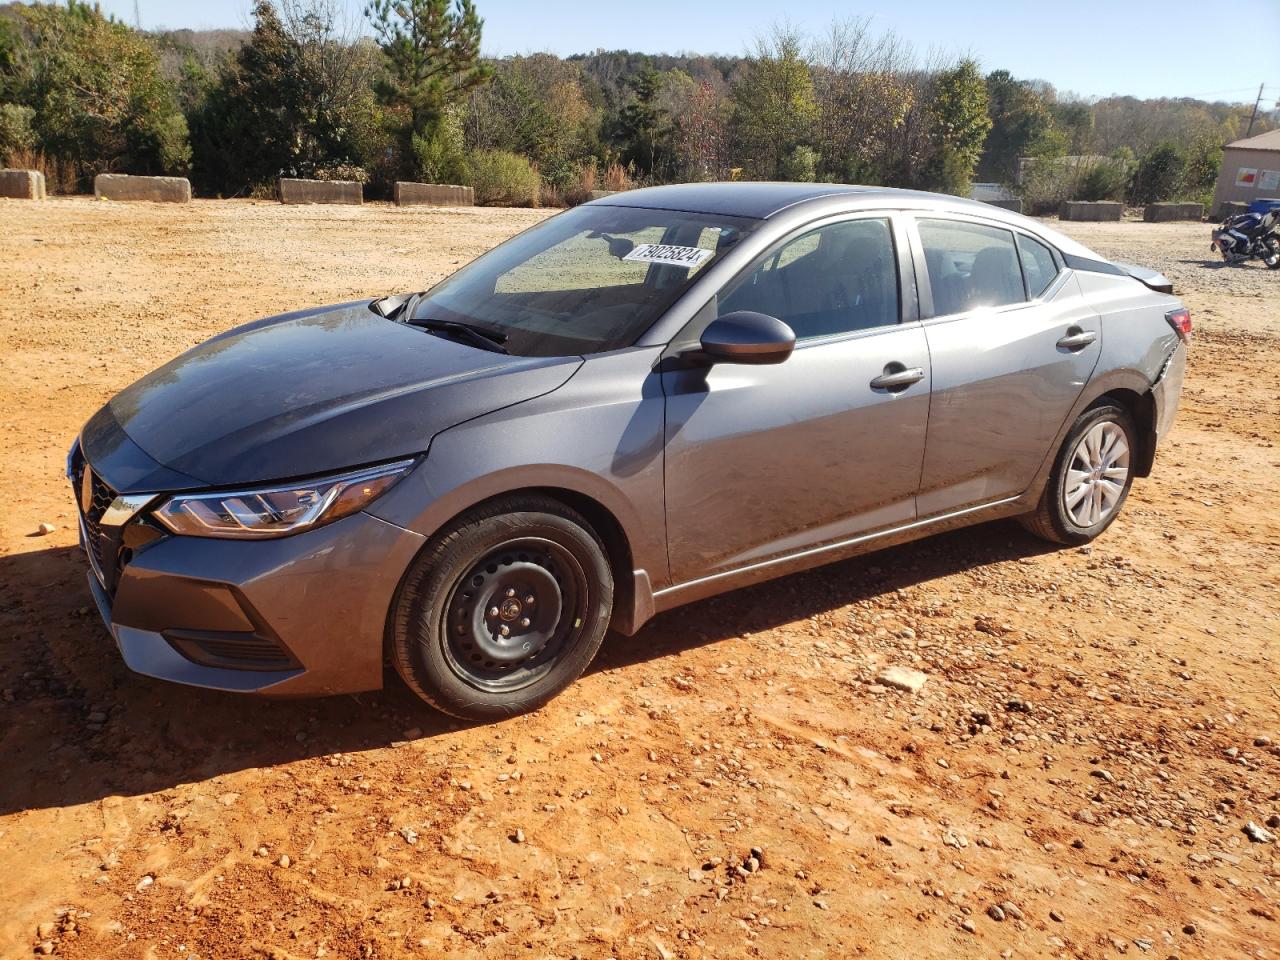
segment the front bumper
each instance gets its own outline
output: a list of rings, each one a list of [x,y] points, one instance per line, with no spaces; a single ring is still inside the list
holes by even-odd
[[[139,674],[210,689],[288,696],[324,695],[377,689],[382,686],[384,630],[399,580],[426,538],[361,512],[325,526],[285,538],[253,541],[167,536],[143,547],[121,570],[112,596],[91,571],[87,577],[94,600],[127,666]]]

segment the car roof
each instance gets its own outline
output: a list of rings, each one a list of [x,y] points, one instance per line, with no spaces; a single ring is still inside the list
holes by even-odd
[[[676,184],[643,188],[615,193],[592,201],[587,205],[657,209],[764,220],[804,205],[843,200],[840,210],[873,209],[889,206],[918,210],[948,211],[971,214],[1021,227],[1041,236],[1064,252],[1097,259],[1104,259],[1083,245],[1044,223],[987,203],[949,195],[914,190],[846,184],[744,181]]]
[[[864,200],[866,207],[885,202],[909,202],[913,206],[973,207],[991,211],[992,206],[956,197],[918,191],[844,184],[751,181],[738,182],[685,183],[644,188],[617,193],[590,202],[595,205],[641,207],[760,219],[766,219],[799,204],[834,197]]]

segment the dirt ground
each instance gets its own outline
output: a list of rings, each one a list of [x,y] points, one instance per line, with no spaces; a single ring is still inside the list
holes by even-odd
[[[461,727],[423,710],[397,682],[378,695],[274,703],[183,689],[129,674],[91,609],[62,462],[80,425],[119,388],[200,339],[251,318],[315,303],[421,288],[543,214],[530,211],[291,207],[247,202],[197,202],[185,208],[56,198],[43,203],[0,202],[0,758],[0,957],[95,958],[715,958],[1280,957],[1280,845],[1246,837],[1249,822],[1276,836],[1280,802],[1280,275],[1211,262],[1206,225],[1080,224],[1070,231],[1104,254],[1165,269],[1193,310],[1198,328],[1178,428],[1114,527],[1091,548],[1051,551],[1008,522],[961,531],[697,604],[659,617],[634,638],[610,637],[590,674],[540,713],[488,726]],[[930,678],[916,696],[874,684],[885,664],[918,667]],[[755,847],[760,869],[741,869]]]

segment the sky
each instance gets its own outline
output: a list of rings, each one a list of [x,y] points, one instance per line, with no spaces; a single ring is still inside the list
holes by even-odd
[[[634,4],[560,0],[475,0],[484,21],[483,52],[497,56],[547,51],[562,55],[604,48],[660,53],[684,52],[741,54],[784,13],[790,24],[809,32],[820,32],[836,17],[872,17],[874,27],[892,31],[911,42],[921,54],[931,50],[974,56],[986,70],[1005,68],[1017,77],[1047,80],[1057,88],[1087,96],[1126,94],[1142,97],[1179,96],[1252,103],[1264,82],[1263,110],[1276,109],[1280,93],[1280,0],[1234,0],[1226,4],[1194,0],[1080,0],[1068,4],[1012,0],[960,3],[950,0],[874,0],[853,4],[823,0],[646,0]],[[144,28],[247,27],[252,0],[99,0],[103,10],[133,24],[136,9]],[[359,22],[365,0],[341,0]]]

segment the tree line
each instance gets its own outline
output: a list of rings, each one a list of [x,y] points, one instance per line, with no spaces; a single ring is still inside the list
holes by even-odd
[[[11,5],[0,7],[0,164],[42,168],[57,190],[86,189],[97,172],[187,175],[205,196],[267,195],[279,175],[364,181],[369,196],[387,196],[395,179],[474,185],[480,202],[524,205],[578,203],[593,190],[662,182],[731,179],[856,182],[967,194],[974,180],[1006,185],[1036,211],[1064,199],[1205,200],[1211,194],[1223,143],[1242,135],[1250,112],[1238,105],[1183,99],[1140,100],[1124,96],[1088,101],[1000,70],[984,73],[972,58],[920,57],[900,36],[874,30],[867,18],[838,21],[818,37],[776,26],[741,57],[646,55],[624,51],[487,58],[480,55],[483,23],[473,0],[370,0],[360,21],[347,18],[340,0],[256,0],[251,31],[141,32],[81,1]],[[1255,133],[1274,125],[1264,116]]]

